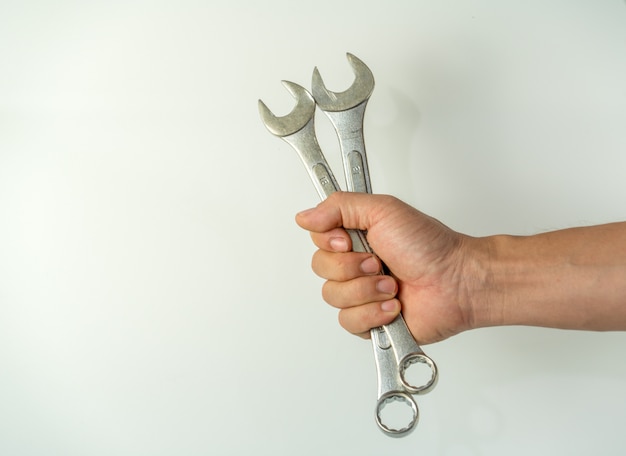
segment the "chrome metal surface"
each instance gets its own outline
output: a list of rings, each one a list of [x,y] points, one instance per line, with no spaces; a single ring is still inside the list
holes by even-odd
[[[410,394],[404,391],[404,387],[398,367],[397,360],[391,342],[384,327],[375,328],[370,331],[375,357],[377,371],[378,389],[378,397],[376,405],[375,416],[376,422],[380,429],[388,435],[392,437],[402,437],[407,435],[414,430],[419,418],[419,410],[417,404]],[[382,413],[384,408],[391,402],[396,400],[409,406],[411,410],[411,417],[409,421],[400,426],[392,426],[384,417]]]
[[[275,116],[263,102],[259,99],[259,109],[262,120],[271,133],[287,142],[297,152],[307,171],[321,199],[325,199],[340,188],[321,150],[315,134],[314,125],[315,101],[309,92],[300,85],[288,81],[282,82],[296,100],[296,104],[291,113],[281,117]],[[353,243],[353,247],[359,251],[366,252],[371,251],[364,234],[357,230],[347,230]]]
[[[363,123],[365,109],[374,87],[374,79],[372,73],[364,63],[351,54],[346,54],[356,76],[353,84],[345,91],[339,94],[328,91],[316,67],[313,73],[312,91],[318,106],[328,117],[335,128],[339,141],[348,191],[372,192],[363,133]],[[438,371],[436,365],[422,350],[412,336],[401,314],[392,323],[381,328],[372,329],[371,334],[378,372],[379,386],[379,406],[383,397],[394,397],[393,393],[423,394],[435,387],[438,377]],[[420,385],[413,385],[405,378],[408,367],[417,362],[425,363],[431,370],[430,380]],[[390,343],[395,359],[395,365],[390,365],[388,349],[382,350],[376,341],[380,339],[383,333]],[[381,415],[377,413],[377,423],[382,430],[389,433],[390,429],[381,420]],[[414,401],[404,400],[411,408],[416,407]],[[403,433],[395,429],[394,435]],[[413,428],[407,425],[405,431]],[[381,391],[380,384],[384,385]],[[371,249],[365,250],[373,253]]]
[[[262,120],[271,133],[287,142],[296,150],[308,173],[321,199],[325,199],[340,188],[321,150],[315,134],[314,119],[316,103],[326,114],[336,130],[341,147],[347,190],[372,193],[363,134],[363,121],[366,105],[374,87],[373,75],[367,66],[352,54],[346,54],[355,74],[355,80],[349,89],[340,93],[331,92],[325,86],[317,69],[313,73],[313,97],[306,89],[292,82],[282,81],[297,103],[289,115],[277,118],[260,99],[259,109]],[[375,416],[379,428],[389,436],[400,437],[409,434],[415,427],[419,418],[418,408],[412,395],[425,393],[433,389],[439,376],[436,365],[421,349],[412,336],[401,314],[391,324],[370,330],[375,357],[378,381],[378,397]],[[408,423],[400,426],[393,426],[385,422],[382,412],[386,405],[398,401],[407,405],[411,413]],[[424,363],[430,370],[430,378],[422,384],[415,385],[407,380],[407,371],[414,363]],[[357,230],[346,230],[351,238],[354,251],[374,253],[368,243],[364,232]]]

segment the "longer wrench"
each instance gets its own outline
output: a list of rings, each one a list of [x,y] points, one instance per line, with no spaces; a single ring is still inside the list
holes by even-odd
[[[412,430],[417,422],[418,412],[414,401],[408,399],[402,389],[411,394],[422,394],[432,390],[436,384],[438,377],[437,365],[423,352],[412,336],[401,314],[393,322],[380,328],[374,328],[371,332],[379,379],[379,399],[376,416],[377,423],[384,432],[394,436],[404,435]],[[312,92],[317,104],[330,120],[336,131],[339,140],[348,191],[372,193],[363,134],[363,122],[365,109],[374,87],[373,74],[366,65],[352,54],[348,53],[347,57],[355,76],[353,83],[348,89],[340,93],[331,92],[326,87],[317,68],[314,69],[312,80]],[[413,419],[407,427],[400,429],[390,428],[383,423],[379,412],[389,400],[399,400],[409,404],[413,410]],[[416,362],[424,363],[430,368],[431,376],[428,382],[419,386],[412,385],[405,377],[407,367]],[[383,367],[389,364],[388,359],[390,346],[395,354],[398,370],[395,376]],[[364,251],[359,249],[363,246],[353,243],[353,250],[373,253],[366,242]]]

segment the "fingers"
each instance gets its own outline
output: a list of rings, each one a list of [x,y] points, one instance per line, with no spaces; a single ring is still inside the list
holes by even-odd
[[[323,250],[318,250],[313,256],[311,265],[313,270],[318,276],[328,280],[338,281],[342,282],[366,275],[374,275],[380,273],[382,269],[381,261],[374,255],[367,253],[352,252],[342,253],[336,253]]]
[[[371,303],[364,305],[343,309],[339,312],[338,319],[341,326],[350,333],[369,339],[369,330],[373,328],[389,324],[397,317],[401,310],[400,302],[396,299],[393,299],[378,303]]]
[[[392,322],[401,311],[401,304],[395,297],[399,286],[393,277],[381,275],[382,265],[379,259],[370,253],[352,252],[352,242],[345,228],[367,230],[379,221],[385,219],[384,212],[398,202],[393,197],[345,192],[335,192],[315,208],[296,214],[296,223],[311,233],[311,237],[315,245],[320,249],[313,255],[312,268],[317,275],[327,280],[322,289],[322,294],[325,301],[340,310],[339,321],[342,327],[353,334],[368,338],[370,328],[381,326]]]
[[[397,284],[394,278],[390,276],[377,275],[362,277],[343,282],[329,280],[322,286],[322,295],[325,301],[334,307],[342,309],[362,305],[373,302],[382,302],[393,298],[397,292]]]
[[[346,245],[342,245],[338,252],[319,250],[314,254],[312,262],[312,269],[319,276],[327,279],[322,288],[323,299],[332,306],[340,309],[339,316],[339,321],[342,327],[348,331],[361,337],[368,338],[370,328],[388,324],[400,313],[400,303],[394,297],[399,289],[396,280],[390,276],[380,275],[382,268],[380,260],[374,255],[368,253],[352,252],[340,253]],[[319,237],[316,244],[329,248],[333,237]]]
[[[369,339],[369,329],[391,323],[401,311],[400,301],[394,297],[397,292],[397,284],[391,276],[372,276],[361,277],[345,282],[326,281],[322,289],[322,293],[324,300],[334,307],[341,309],[337,318],[341,326],[350,333]]]
[[[339,320],[342,327],[351,333],[369,338],[369,329],[390,323],[398,315],[401,307],[399,301],[394,298],[398,290],[398,284],[392,276],[380,275],[381,265],[380,261],[375,255],[354,252],[342,253],[337,253],[320,250],[314,254],[312,266],[315,273],[324,278],[328,279],[322,287],[322,295],[324,300],[332,306],[340,309]]]

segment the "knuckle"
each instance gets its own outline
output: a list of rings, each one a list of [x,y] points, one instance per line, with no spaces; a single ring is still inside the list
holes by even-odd
[[[371,305],[366,305],[348,309],[344,309],[339,312],[338,317],[339,325],[352,334],[367,338],[369,330],[374,327],[378,326],[375,313],[371,313]]]
[[[354,281],[354,285],[352,293],[353,300],[357,303],[361,304],[372,301],[373,296],[371,291],[372,287],[369,278],[365,277]]]
[[[354,279],[359,275],[358,270],[358,266],[359,258],[355,256],[353,252],[347,253],[333,253],[322,250],[318,250],[313,255],[311,261],[311,267],[315,274],[323,278],[340,282],[345,282]]]
[[[321,264],[322,262],[320,257],[323,253],[319,250],[312,255],[311,264],[311,268],[316,275],[321,276],[321,270],[322,272]]]
[[[351,279],[355,277],[353,270],[353,255],[349,254],[334,254],[333,257],[335,263],[336,279],[340,281],[346,281]]]
[[[379,297],[375,287],[374,277],[360,277],[358,278],[345,281],[327,280],[322,286],[321,292],[323,300],[335,308],[345,309],[360,306],[376,301]]]
[[[330,281],[326,281],[322,286],[321,292],[323,300],[327,303],[334,307],[340,307],[337,302],[336,297],[334,290],[334,282]]]
[[[361,333],[364,331],[360,331],[358,327],[355,328],[353,319],[350,318],[350,313],[346,310],[341,310],[338,314],[338,321],[341,327],[350,333],[356,335]]]

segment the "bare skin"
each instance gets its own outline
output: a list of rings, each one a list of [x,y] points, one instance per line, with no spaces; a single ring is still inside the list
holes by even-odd
[[[339,323],[350,333],[368,337],[370,328],[389,323],[401,312],[418,343],[426,344],[442,340],[466,330],[489,326],[526,325],[588,330],[626,330],[626,222],[561,230],[530,236],[514,236],[500,235],[477,238],[458,233],[392,196],[337,192],[313,209],[299,213],[295,219],[301,227],[311,232],[312,240],[319,250],[313,255],[312,266],[314,273],[327,280],[322,289],[323,299],[339,310]],[[352,252],[350,239],[343,227],[366,230],[368,240],[376,255]],[[388,266],[392,276],[379,275],[382,261]]]

